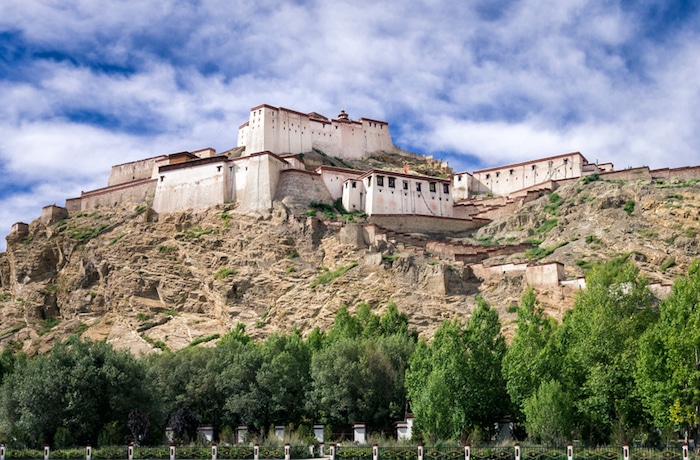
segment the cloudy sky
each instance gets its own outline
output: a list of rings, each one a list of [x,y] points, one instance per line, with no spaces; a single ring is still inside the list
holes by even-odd
[[[1,0],[0,5],[0,236],[16,221],[32,222],[46,204],[64,205],[66,198],[106,185],[110,166],[139,158],[208,147],[221,151],[235,146],[238,126],[247,120],[249,108],[264,103],[335,117],[343,107],[353,119],[365,117],[389,121],[395,143],[406,149],[443,158],[459,172],[580,150],[590,161],[612,161],[617,169],[645,165],[655,168],[700,164],[700,1],[674,0],[499,0],[282,1],[278,0]]]

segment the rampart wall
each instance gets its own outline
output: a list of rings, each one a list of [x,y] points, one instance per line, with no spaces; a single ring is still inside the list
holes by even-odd
[[[479,228],[487,224],[490,221],[479,219],[470,220],[442,217],[436,217],[421,215],[380,215],[374,214],[368,217],[368,221],[388,229],[400,232],[413,233],[458,233],[473,229]]]
[[[314,172],[294,169],[281,171],[276,192],[274,199],[282,202],[293,209],[308,209],[311,202],[333,204],[333,198],[326,188],[320,176]]]
[[[694,167],[668,168],[659,169],[651,171],[651,175],[653,179],[662,179],[666,180],[677,179],[684,180],[700,178],[700,166],[692,166]]]
[[[45,225],[51,225],[56,223],[68,216],[68,211],[63,207],[59,207],[55,205],[50,205],[44,207],[41,214],[40,221]]]
[[[186,163],[160,167],[153,208],[156,212],[170,212],[187,209],[203,209],[217,204],[221,204],[231,199],[232,188],[229,179],[228,162],[227,157],[210,157]]]
[[[130,203],[135,204],[152,204],[155,193],[156,185],[156,179],[147,179],[127,184],[114,186],[87,192],[83,192],[80,198],[70,199],[66,200],[66,209],[70,212],[85,211],[101,207],[114,207]]]
[[[113,186],[144,179],[149,179],[153,177],[156,163],[161,162],[168,158],[165,156],[159,156],[118,165],[112,166],[107,186]]]

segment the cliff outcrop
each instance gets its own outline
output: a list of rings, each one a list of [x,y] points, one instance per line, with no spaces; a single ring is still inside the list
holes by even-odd
[[[470,266],[426,251],[427,241],[442,237],[434,234],[396,235],[368,243],[338,222],[293,212],[279,201],[269,213],[242,212],[232,203],[200,211],[157,215],[145,207],[104,208],[90,213],[76,213],[54,224],[30,223],[28,230],[9,235],[7,252],[0,254],[0,347],[19,347],[32,354],[74,334],[107,341],[138,354],[193,345],[208,346],[237,323],[244,323],[250,336],[259,337],[296,328],[307,334],[314,326],[328,327],[342,304],[353,310],[363,301],[380,314],[390,301],[408,314],[412,326],[429,338],[442,320],[469,316],[479,293],[499,311],[507,335],[512,329],[515,318],[511,305],[517,303],[527,280],[523,271],[504,271],[497,277],[478,277]],[[495,256],[481,262],[486,265],[563,262],[566,280],[581,277],[590,264],[623,255],[632,258],[653,283],[668,284],[699,254],[700,194],[696,182],[656,183],[581,180],[543,195],[481,229],[442,239],[445,243],[491,245],[526,243],[522,251]],[[551,316],[559,317],[573,304],[574,290],[563,286],[538,287],[539,298]]]

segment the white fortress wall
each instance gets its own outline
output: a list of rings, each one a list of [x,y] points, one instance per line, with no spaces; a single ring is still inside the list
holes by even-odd
[[[234,160],[235,186],[235,200],[239,202],[241,210],[262,210],[271,208],[273,199],[276,193],[279,179],[280,171],[288,168],[289,164],[277,156],[268,152],[262,152]]]
[[[231,193],[227,190],[229,169],[227,157],[212,157],[180,164],[160,167],[153,207],[156,212],[171,212],[186,209],[203,209],[216,204],[220,204],[230,199]]]
[[[445,217],[452,217],[452,200],[450,192],[450,181],[421,176],[415,176],[379,171],[371,171],[364,180],[366,190],[365,209],[368,214],[415,214]]]
[[[552,180],[559,180],[580,177],[583,173],[583,168],[587,161],[580,153],[574,152],[567,154],[545,158],[533,161],[474,171],[471,190],[472,194],[480,194],[491,193],[502,196],[529,187]]]
[[[454,201],[468,199],[470,190],[473,187],[471,186],[472,180],[472,175],[466,171],[461,173],[457,173],[453,176],[452,180],[453,180],[452,186],[453,190],[453,197]]]
[[[109,187],[126,183],[137,180],[152,178],[153,176],[156,163],[165,161],[168,158],[164,155],[159,156],[112,166],[107,186]]]
[[[365,212],[365,200],[367,193],[365,187],[365,183],[363,180],[353,179],[347,179],[344,183],[343,187],[342,202],[344,208],[348,211],[358,211]]]
[[[324,166],[315,169],[333,198],[335,200],[343,196],[344,186],[344,182],[349,179],[357,179],[365,172],[361,171],[339,168]]]
[[[360,121],[362,124],[364,135],[364,148],[365,152],[372,152],[381,151],[392,152],[394,151],[394,147],[390,132],[388,123],[382,121],[365,118],[361,118]]]

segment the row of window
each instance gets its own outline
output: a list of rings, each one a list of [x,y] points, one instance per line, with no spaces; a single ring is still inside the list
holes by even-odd
[[[396,177],[387,176],[388,188],[396,188]],[[385,176],[377,175],[377,186],[381,187],[384,186],[384,182]],[[429,182],[429,191],[433,193],[437,191],[437,182]],[[449,194],[449,184],[443,184],[443,194]],[[421,193],[422,189],[422,182],[416,182],[416,191]],[[409,190],[409,181],[404,179],[403,184],[403,190]],[[372,177],[370,176],[368,179],[368,186],[371,186],[371,181]],[[355,187],[355,183],[353,183],[353,188]]]
[[[509,172],[509,176],[513,176],[515,171],[514,169],[510,169]],[[531,170],[534,171],[537,169],[537,165],[533,164],[532,166],[531,164]],[[548,167],[551,168],[553,167],[553,161],[550,160],[548,163]],[[489,180],[491,175],[492,174],[488,173],[485,175],[485,179]],[[564,166],[568,164],[568,158],[567,158],[563,160],[563,164]],[[496,172],[494,177],[499,178],[500,176],[500,172]],[[458,180],[461,181],[461,176],[459,176]]]

